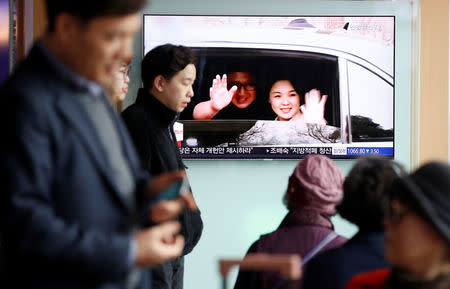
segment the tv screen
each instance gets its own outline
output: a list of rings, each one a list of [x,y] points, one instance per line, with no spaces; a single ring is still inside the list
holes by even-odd
[[[175,129],[182,157],[186,159],[298,159],[310,154],[323,154],[335,159],[351,159],[364,155],[373,154],[389,157],[394,157],[394,47],[395,16],[217,16],[195,15],[163,15],[145,14],[144,18],[143,47],[144,54],[156,46],[168,43],[190,47],[198,57],[194,94],[188,107],[181,113]]]

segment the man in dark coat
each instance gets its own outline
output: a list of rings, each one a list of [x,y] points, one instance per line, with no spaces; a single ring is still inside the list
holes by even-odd
[[[151,175],[178,170],[185,168],[180,155],[173,126],[179,114],[189,103],[193,95],[192,85],[196,79],[195,57],[188,47],[166,44],[152,49],[143,59],[141,69],[144,88],[140,89],[135,103],[126,109],[121,115],[127,125],[144,166]],[[184,258],[180,257],[169,261],[156,268],[152,269],[153,283],[154,288],[163,289],[183,289]],[[181,231],[185,239],[184,256],[192,251],[200,238],[203,226],[199,211],[192,211],[185,209],[179,218],[182,227]]]
[[[145,5],[145,0],[102,0],[96,1],[74,0],[47,0],[48,30],[42,39],[35,44],[28,56],[0,90],[1,103],[5,109],[1,116],[0,122],[3,139],[0,145],[1,210],[1,247],[4,257],[4,275],[12,288],[80,289],[84,288],[111,289],[149,288],[147,274],[138,268],[148,268],[180,255],[184,245],[183,237],[178,234],[180,226],[176,221],[144,229],[139,228],[140,219],[149,219],[138,214],[147,194],[155,193],[152,188],[163,188],[169,185],[154,181],[149,184],[148,174],[142,169],[126,129],[112,108],[100,84],[110,78],[121,62],[131,57],[133,38],[140,26],[139,9]],[[174,173],[168,178],[154,178],[170,182],[183,176]],[[173,217],[176,210],[164,217]]]

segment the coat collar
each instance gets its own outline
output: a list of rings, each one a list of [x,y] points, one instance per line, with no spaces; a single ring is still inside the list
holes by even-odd
[[[136,104],[144,105],[153,116],[154,114],[154,119],[159,120],[162,124],[167,126],[176,121],[179,115],[178,113],[174,111],[167,107],[162,103],[155,97],[146,90],[144,88],[140,88],[137,95]]]

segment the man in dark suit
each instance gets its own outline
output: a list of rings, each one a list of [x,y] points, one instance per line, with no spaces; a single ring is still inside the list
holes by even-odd
[[[140,26],[139,9],[145,5],[145,0],[47,0],[49,27],[44,37],[37,42],[0,91],[0,96],[4,109],[0,121],[4,141],[0,145],[1,206],[2,249],[5,256],[4,264],[11,288],[116,288],[149,288],[149,277],[142,268],[148,268],[180,255],[184,245],[184,238],[178,234],[180,224],[172,221],[143,230],[138,225],[150,217],[143,214],[148,196],[153,195],[183,177],[183,171],[153,179],[150,184],[146,173],[141,170],[138,158],[124,126],[109,102],[100,83],[104,83],[123,61],[131,57],[133,38]],[[182,209],[183,199],[158,203],[155,220],[164,220],[176,216]]]

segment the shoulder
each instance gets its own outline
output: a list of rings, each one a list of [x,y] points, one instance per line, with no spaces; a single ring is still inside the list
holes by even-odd
[[[340,235],[337,235],[337,236],[332,242],[333,245],[341,247],[339,246],[341,246],[345,245],[348,241],[348,239]]]
[[[30,104],[39,104],[43,109],[46,103],[54,100],[63,93],[68,93],[70,90],[66,84],[61,80],[59,75],[46,64],[45,59],[40,54],[30,51],[31,55],[17,65],[14,71],[2,87],[2,97],[4,98],[13,95],[17,103],[24,102]]]
[[[258,248],[263,244],[270,243],[276,243],[276,241],[272,241],[273,239],[277,239],[279,234],[279,228],[271,232],[263,234],[260,235],[259,239],[252,244],[252,246],[254,246]]]
[[[316,256],[309,261],[306,267],[307,275],[312,274],[315,276],[322,274],[326,269],[329,273],[333,272],[340,271],[347,268],[345,267],[347,266],[341,267],[348,262],[348,250],[344,249],[345,243],[344,246],[339,247],[335,247],[321,252]]]
[[[121,115],[124,116],[132,116],[137,114],[141,114],[145,113],[145,108],[140,105],[139,104],[135,102],[127,107],[127,108],[122,111]]]
[[[281,239],[294,238],[301,237],[303,241],[310,240],[315,243],[321,240],[329,234],[332,230],[322,226],[297,225],[293,226],[286,226],[281,224],[277,229],[271,232],[261,235],[259,239],[260,243],[263,242],[273,242],[277,243]]]
[[[14,118],[21,118],[24,120],[32,118],[47,119],[54,110],[54,104],[61,92],[61,87],[56,87],[55,81],[46,73],[39,73],[39,71],[30,71],[28,67],[21,66],[15,72],[4,84],[0,89],[1,102],[4,107],[8,107],[9,115]]]
[[[343,248],[341,247],[336,247],[338,248],[333,248],[326,251],[322,252],[319,254],[309,262],[308,267],[310,266],[312,267],[316,266],[320,267],[324,265],[333,264],[340,261],[340,257],[343,253]]]
[[[134,103],[125,109],[121,114],[121,116],[126,123],[129,124],[133,124],[137,125],[138,124],[142,124],[142,121],[147,118],[147,116],[149,112],[142,106],[136,103]]]
[[[255,240],[249,248],[247,252],[247,254],[252,253],[256,253],[258,250],[258,240],[256,240],[256,242]]]

